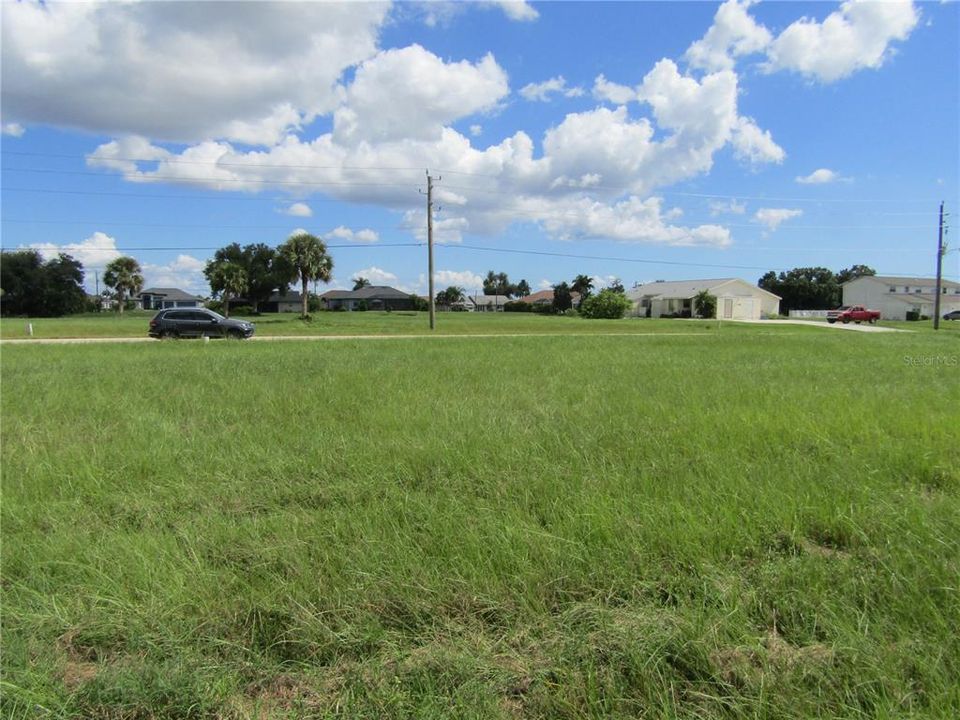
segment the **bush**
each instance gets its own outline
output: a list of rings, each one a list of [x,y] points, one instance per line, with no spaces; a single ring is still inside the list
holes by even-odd
[[[509,301],[504,306],[504,312],[525,312],[529,313],[534,311],[533,304],[519,301]]]
[[[204,303],[204,307],[212,311],[223,314],[223,303],[218,300],[209,300]]]
[[[254,314],[252,306],[248,305],[242,305],[233,307],[230,311],[232,315],[236,315],[249,316]]]
[[[597,294],[590,296],[584,300],[580,307],[580,314],[589,319],[622,319],[632,305],[631,301],[622,294],[608,288],[601,291]]]
[[[906,321],[920,321],[920,312],[913,310],[911,310],[906,312]]]
[[[697,315],[702,318],[714,318],[716,314],[717,298],[705,290],[698,292],[694,299],[694,305]],[[690,317],[689,312],[685,317]]]
[[[562,313],[566,317],[579,317],[580,313],[575,308],[569,308]]]

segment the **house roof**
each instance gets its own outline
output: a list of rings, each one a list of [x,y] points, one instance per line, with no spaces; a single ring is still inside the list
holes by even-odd
[[[632,300],[638,300],[643,297],[659,297],[688,299],[692,298],[702,291],[712,291],[720,286],[735,282],[744,284],[752,289],[778,299],[781,299],[776,295],[738,278],[720,278],[718,279],[710,279],[675,281],[660,281],[644,284],[631,289],[625,294]]]
[[[475,305],[490,306],[488,305],[500,306],[512,301],[508,296],[492,295],[469,295],[466,299]]]
[[[164,297],[167,300],[175,301],[194,300],[201,300],[201,297],[187,293],[177,288],[149,288],[143,290],[139,293],[138,297],[145,295],[156,295]]]
[[[554,292],[551,288],[550,289],[542,290],[524,297],[518,298],[518,301],[532,304],[543,303],[552,303],[554,296]],[[580,297],[579,293],[571,290],[571,298],[573,302],[577,302]]]
[[[876,275],[872,276],[862,276],[846,282],[842,285],[846,285],[859,280],[870,279],[875,280],[890,285],[897,285],[912,286],[917,285],[928,286],[932,286],[936,284],[935,278],[926,278],[895,276],[880,276]],[[960,283],[942,278],[941,282],[942,286],[960,288]]]
[[[319,297],[324,300],[400,299],[406,299],[410,297],[410,294],[388,286],[368,286],[355,290],[330,290]]]

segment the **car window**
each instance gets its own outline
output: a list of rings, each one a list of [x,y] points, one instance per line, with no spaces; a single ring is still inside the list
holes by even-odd
[[[186,313],[182,311],[172,311],[174,312],[169,312],[165,315],[165,319],[172,320],[182,320],[186,319]]]
[[[203,322],[208,322],[214,319],[211,315],[203,312],[194,311],[189,314],[190,319]]]

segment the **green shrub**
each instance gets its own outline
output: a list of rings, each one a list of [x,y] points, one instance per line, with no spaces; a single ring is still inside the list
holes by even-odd
[[[248,316],[254,314],[253,308],[249,305],[242,305],[231,308],[231,314],[236,315]]]
[[[584,300],[580,307],[580,314],[587,318],[594,319],[619,319],[623,317],[632,305],[631,301],[622,294],[608,288],[601,291],[597,294],[590,296]]]
[[[698,316],[702,318],[712,318],[716,317],[717,298],[705,290],[698,292],[694,299],[694,307]]]
[[[911,310],[906,312],[906,321],[916,321],[920,320],[920,312],[913,310]]]
[[[504,312],[534,312],[533,304],[519,301],[509,301],[504,306]]]

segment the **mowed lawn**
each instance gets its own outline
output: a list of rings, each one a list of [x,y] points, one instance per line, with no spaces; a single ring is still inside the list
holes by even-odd
[[[409,339],[312,343],[169,342],[138,345],[4,346],[2,350],[2,716],[12,718],[810,718],[948,718],[960,715],[960,345],[955,334],[883,334],[727,325],[695,335]]]
[[[435,331],[430,331],[427,312],[326,312],[314,313],[309,321],[304,321],[295,313],[267,314],[242,318],[255,323],[257,337],[286,336],[412,335],[531,334],[574,334],[710,332],[720,329],[734,333],[742,325],[729,322],[626,318],[622,320],[601,322],[575,317],[551,316],[523,313],[477,313],[437,312]],[[148,324],[155,312],[133,311],[120,316],[109,312],[54,318],[3,318],[0,322],[0,338],[17,340],[28,338],[28,325],[32,325],[33,337],[40,339],[65,338],[126,338],[147,337]],[[913,322],[881,321],[881,325],[918,332],[932,331],[932,322]],[[941,322],[941,333],[960,339],[960,322]],[[793,332],[803,331],[801,327],[791,326]]]

